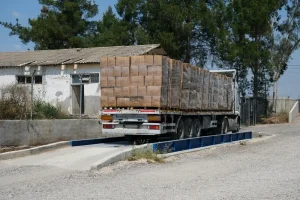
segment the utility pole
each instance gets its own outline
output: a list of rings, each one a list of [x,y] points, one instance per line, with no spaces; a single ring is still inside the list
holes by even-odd
[[[32,121],[33,117],[33,87],[34,81],[34,79],[35,81],[34,76],[36,72],[36,70],[34,70],[31,76],[31,111],[30,118]]]

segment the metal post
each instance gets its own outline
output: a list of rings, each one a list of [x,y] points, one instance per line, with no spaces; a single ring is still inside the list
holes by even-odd
[[[33,117],[33,89],[34,77],[36,70],[34,70],[31,76],[31,109],[30,118],[32,121]]]
[[[80,82],[80,119],[82,119],[82,79],[83,75],[81,74],[79,74]]]

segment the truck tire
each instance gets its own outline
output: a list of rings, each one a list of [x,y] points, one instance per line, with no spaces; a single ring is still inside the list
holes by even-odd
[[[186,118],[184,121],[185,129],[185,133],[184,138],[192,138],[194,134],[193,120],[190,118]]]
[[[202,127],[200,119],[197,118],[193,120],[193,137],[201,137],[202,135]]]
[[[184,139],[185,131],[185,129],[184,122],[181,118],[178,124],[177,131],[177,139]]]
[[[237,127],[236,129],[232,131],[232,133],[236,133],[240,131],[240,117],[239,119],[238,117],[237,122],[236,128]]]
[[[228,126],[229,128],[228,120],[225,118],[224,118],[222,123],[221,134],[227,134],[228,132]]]

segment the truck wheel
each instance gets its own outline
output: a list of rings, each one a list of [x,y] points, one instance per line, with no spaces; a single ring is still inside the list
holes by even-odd
[[[187,118],[184,123],[185,125],[185,136],[183,137],[188,138],[192,138],[194,134],[193,120],[191,118]]]
[[[202,127],[200,119],[194,119],[193,122],[193,137],[201,137],[202,135]]]
[[[221,134],[227,134],[228,132],[228,121],[225,117],[225,119],[223,119],[221,131]]]
[[[232,131],[232,133],[236,133],[240,131],[240,119],[238,117],[236,128],[237,126],[236,130]]]
[[[181,119],[178,124],[177,131],[177,139],[184,139],[185,131],[184,123],[182,119]]]

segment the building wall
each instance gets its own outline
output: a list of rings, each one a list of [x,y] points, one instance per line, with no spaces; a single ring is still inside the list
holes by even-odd
[[[70,114],[74,114],[72,108],[72,100],[73,96],[72,87],[72,74],[85,73],[100,73],[100,69],[98,64],[82,64],[74,68],[74,65],[60,66],[27,67],[20,67],[0,68],[0,88],[10,84],[16,84],[17,82],[16,75],[28,75],[35,70],[37,75],[42,75],[43,79],[42,84],[34,84],[34,98],[37,99],[48,102],[55,106],[61,108],[65,112]],[[85,114],[95,116],[97,115],[100,107],[100,88],[99,83],[91,83],[89,84],[84,84],[84,98]],[[31,84],[26,84],[25,87],[31,88]]]

